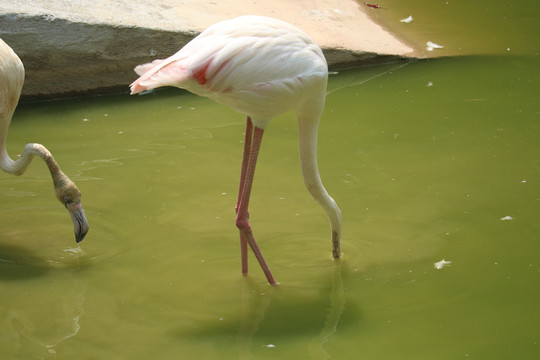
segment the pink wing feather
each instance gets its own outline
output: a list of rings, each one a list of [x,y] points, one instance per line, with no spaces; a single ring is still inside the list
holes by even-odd
[[[190,75],[179,61],[177,61],[173,57],[163,60],[154,60],[153,62],[137,66],[134,70],[140,77],[130,85],[131,90],[131,94],[136,94],[146,90],[148,90],[164,86],[174,86],[190,77]]]

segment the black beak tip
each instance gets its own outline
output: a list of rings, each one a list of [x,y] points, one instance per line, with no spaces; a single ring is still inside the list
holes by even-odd
[[[87,233],[87,232],[84,233],[76,234],[75,238],[77,243],[80,243],[85,237]]]

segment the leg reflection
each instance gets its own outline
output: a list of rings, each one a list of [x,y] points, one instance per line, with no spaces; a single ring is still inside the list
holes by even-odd
[[[342,271],[343,261],[341,260],[335,260],[332,272],[332,290],[330,296],[330,307],[324,326],[319,335],[312,339],[309,349],[310,358],[314,360],[322,360],[329,359],[330,357],[324,348],[324,345],[336,331],[343,312],[345,308],[345,295],[343,283]]]
[[[239,359],[245,360],[252,359],[251,346],[252,340],[265,316],[265,314],[271,302],[272,295],[277,289],[274,287],[265,286],[261,288],[254,284],[249,277],[243,277],[242,282],[241,311],[241,323],[237,338],[239,353]]]

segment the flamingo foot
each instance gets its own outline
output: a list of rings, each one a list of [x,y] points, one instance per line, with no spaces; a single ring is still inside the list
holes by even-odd
[[[248,218],[241,218],[237,217],[236,224],[240,231],[240,237],[244,239],[247,244],[249,245],[260,265],[269,283],[274,286],[277,284],[261,251],[259,247],[254,238]],[[244,260],[242,263],[242,271],[243,275],[247,275],[247,257],[246,255],[245,264],[245,273],[244,270]]]

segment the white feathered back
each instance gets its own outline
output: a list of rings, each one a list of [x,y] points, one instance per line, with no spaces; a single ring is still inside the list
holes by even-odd
[[[269,119],[283,112],[295,109],[301,105],[302,97],[298,95],[311,96],[307,89],[320,91],[321,87],[326,87],[327,75],[327,64],[320,48],[309,36],[297,28],[285,22],[275,19],[257,16],[243,16],[212,25],[175,54],[168,58],[137,67],[136,72],[143,75],[132,86],[132,93],[163,86],[174,86],[186,89],[196,94],[207,97],[253,117]]]

